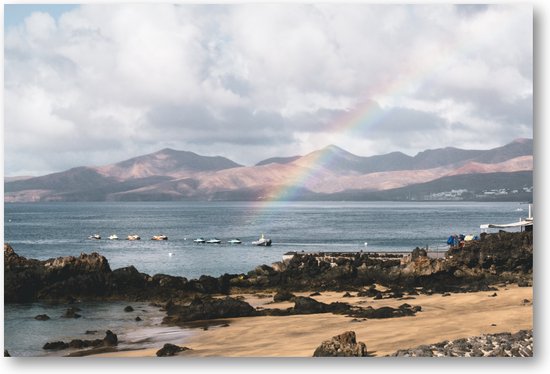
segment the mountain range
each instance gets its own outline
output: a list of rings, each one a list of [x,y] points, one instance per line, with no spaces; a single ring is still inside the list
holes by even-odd
[[[166,149],[113,164],[94,167],[82,166],[60,172],[37,177],[5,177],[5,202],[66,201],[149,201],[172,200],[249,200],[294,199],[318,200],[335,199],[339,200],[370,199],[401,199],[415,191],[424,194],[455,186],[473,190],[481,186],[499,188],[503,183],[516,189],[532,185],[533,155],[533,139],[518,139],[508,144],[490,150],[468,150],[451,147],[423,151],[413,156],[398,152],[366,157],[358,156],[334,145],[300,156],[271,158],[260,162],[253,166],[244,166],[220,156],[213,157],[203,156],[191,152]]]

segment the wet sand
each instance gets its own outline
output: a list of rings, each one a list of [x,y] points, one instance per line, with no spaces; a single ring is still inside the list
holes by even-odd
[[[509,286],[498,288],[496,297],[491,297],[496,291],[456,294],[443,298],[441,294],[415,296],[406,300],[388,299],[376,300],[364,297],[342,297],[344,292],[328,292],[314,298],[319,301],[327,303],[338,301],[377,308],[384,306],[396,307],[404,303],[421,306],[422,310],[416,316],[386,319],[373,319],[356,321],[351,317],[327,313],[278,317],[248,317],[228,319],[229,327],[212,327],[205,331],[197,329],[194,335],[178,343],[193,350],[184,352],[180,356],[270,357],[311,357],[315,349],[322,341],[349,330],[356,331],[357,339],[366,343],[369,355],[382,356],[393,353],[399,349],[412,348],[420,345],[490,333],[513,332],[523,329],[533,329],[533,309],[531,303],[524,303],[524,299],[533,300],[532,287]],[[270,303],[273,298],[259,298],[254,295],[242,295],[251,305],[267,308],[285,308],[293,306],[292,302]],[[154,356],[158,349],[150,349],[100,354],[101,357],[133,357]],[[296,295],[308,296],[309,292]]]

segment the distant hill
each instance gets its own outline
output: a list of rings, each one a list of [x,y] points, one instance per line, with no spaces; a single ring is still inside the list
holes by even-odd
[[[300,158],[302,156],[291,156],[289,157],[275,157],[263,160],[257,163],[255,166],[259,166],[266,165],[273,163],[282,164],[286,164],[294,161]]]
[[[215,171],[242,166],[226,158],[218,156],[212,157],[199,155],[193,152],[179,151],[167,148],[160,151],[150,154],[133,158],[114,164],[96,168],[98,172],[106,176],[114,177],[118,179],[124,180],[154,176],[162,176],[181,177],[198,172]]]
[[[108,165],[93,167],[82,166],[65,171],[21,180],[5,180],[5,202],[59,201],[134,201],[177,200],[228,200],[311,199],[319,200],[334,199],[338,200],[375,199],[421,199],[428,195],[454,189],[468,189],[473,194],[483,187],[492,188],[532,184],[533,156],[532,139],[519,139],[509,144],[489,150],[464,150],[450,147],[424,151],[412,156],[397,152],[367,157],[357,156],[339,147],[331,145],[303,156],[279,157],[264,160],[253,166],[246,167],[220,156],[202,156],[192,152],[167,149]],[[500,199],[509,199],[514,197],[499,195]],[[516,199],[525,198],[517,194]]]
[[[413,200],[428,200],[425,198],[431,194],[441,193],[455,190],[468,190],[463,197],[464,200],[494,200],[505,201],[509,200],[516,201],[532,201],[532,192],[524,192],[523,187],[528,188],[533,186],[533,171],[520,171],[522,172],[468,174],[443,177],[429,182],[415,184],[404,187],[379,191],[372,191],[350,190],[339,193],[331,194],[324,196],[323,199],[334,200],[388,200],[392,201]],[[508,191],[519,191],[516,193],[496,196],[494,195],[483,195],[484,191],[500,190],[504,189]],[[435,198],[432,200],[439,200]]]

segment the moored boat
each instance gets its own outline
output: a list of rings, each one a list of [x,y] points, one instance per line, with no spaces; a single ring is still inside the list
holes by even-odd
[[[91,235],[88,237],[89,239],[100,240],[101,238],[102,237],[98,234],[95,234]]]
[[[259,240],[255,241],[252,242],[252,245],[261,246],[271,246],[272,242],[271,239],[266,239],[264,236],[264,234],[261,234],[261,236]]]
[[[198,238],[193,241],[196,243],[205,243],[205,239],[202,238]]]
[[[117,240],[119,239],[117,235],[115,234],[109,236],[109,240]]]
[[[240,239],[236,238],[237,239],[232,239],[227,242],[230,244],[240,244],[243,242]]]
[[[132,234],[127,236],[127,240],[135,241],[136,240],[141,240],[140,236],[135,234]]]
[[[205,242],[208,244],[220,244],[221,242],[222,241],[216,238],[212,238],[214,239],[210,239]]]
[[[151,240],[161,241],[166,240],[168,240],[168,237],[165,235],[156,235],[152,237]]]

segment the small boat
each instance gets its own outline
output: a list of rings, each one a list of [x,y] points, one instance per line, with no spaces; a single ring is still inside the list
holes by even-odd
[[[240,239],[236,238],[236,239],[229,240],[228,243],[231,244],[242,244],[242,241]]]
[[[252,245],[261,246],[271,246],[272,242],[271,239],[266,239],[264,236],[264,234],[261,234],[261,236],[259,240],[255,241],[252,242]]]
[[[100,240],[101,238],[102,237],[98,234],[95,234],[91,235],[88,237],[89,239]]]
[[[141,240],[140,236],[135,234],[132,234],[127,236],[127,240],[135,241],[136,240]]]
[[[198,238],[193,241],[196,243],[205,243],[205,239],[202,238]]]
[[[208,244],[220,244],[221,242],[222,241],[216,238],[212,238],[214,239],[209,239],[209,240],[205,242]]]
[[[111,235],[110,235],[108,239],[111,240],[117,240],[119,239],[117,235],[115,234]]]
[[[152,237],[151,240],[161,241],[166,240],[168,240],[168,237],[165,235],[156,235]]]

